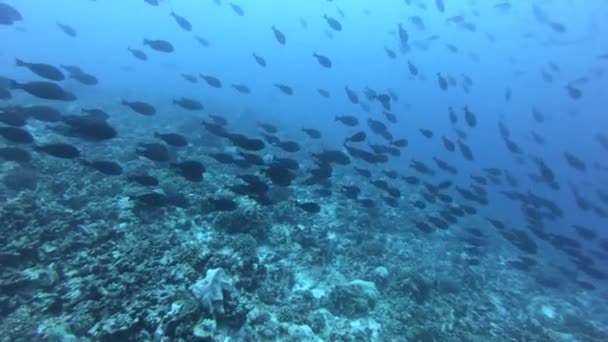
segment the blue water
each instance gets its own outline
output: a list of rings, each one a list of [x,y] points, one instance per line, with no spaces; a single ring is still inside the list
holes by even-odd
[[[484,186],[488,193],[488,206],[477,206],[478,217],[461,225],[491,231],[483,217],[501,220],[510,228],[528,230],[521,204],[504,197],[503,191],[534,194],[553,201],[565,215],[545,222],[545,231],[581,241],[580,252],[593,258],[595,267],[603,272],[608,251],[598,245],[608,237],[605,227],[608,204],[601,201],[598,191],[608,193],[607,152],[597,141],[598,134],[608,135],[605,98],[608,34],[604,20],[608,7],[600,0],[582,2],[562,0],[525,2],[507,1],[445,1],[445,12],[438,11],[434,1],[338,1],[233,1],[245,11],[240,17],[225,0],[160,1],[157,7],[142,1],[82,0],[40,1],[3,1],[17,8],[24,18],[11,25],[0,26],[0,76],[24,82],[42,80],[26,68],[15,67],[15,58],[54,65],[76,65],[99,78],[99,85],[85,86],[69,79],[59,84],[77,95],[76,102],[46,101],[12,89],[13,98],[0,105],[50,104],[67,115],[89,107],[105,109],[111,115],[109,122],[117,128],[121,142],[82,143],[82,150],[102,158],[115,157],[127,170],[129,155],[138,142],[151,140],[154,131],[178,131],[204,145],[207,139],[197,125],[211,113],[228,118],[230,130],[258,138],[258,122],[273,123],[279,130],[278,137],[299,142],[303,150],[293,155],[268,146],[260,155],[266,158],[290,156],[302,163],[298,181],[315,165],[309,153],[329,149],[343,150],[343,139],[363,129],[367,132],[366,145],[387,143],[364,123],[369,117],[385,122],[395,139],[407,138],[410,144],[386,164],[372,165],[354,161],[401,190],[399,209],[391,209],[380,200],[380,191],[352,172],[352,166],[335,166],[331,199],[322,199],[293,185],[291,190],[334,211],[336,203],[351,203],[339,195],[341,184],[358,184],[380,209],[367,217],[356,204],[346,209],[375,223],[411,225],[413,216],[410,200],[423,190],[382,176],[381,170],[396,170],[402,177],[415,175],[432,184],[447,180],[464,189],[471,184],[471,175],[485,175],[483,168],[497,168],[509,172],[519,181],[516,189],[505,184]],[[563,290],[582,302],[605,301],[605,280],[581,278],[597,287],[591,292],[569,284],[544,294],[558,298]],[[539,263],[577,270],[563,253],[536,237],[540,250],[535,257]],[[455,128],[467,132],[466,144],[472,148],[474,161],[468,161],[457,151],[448,153],[441,142],[442,134],[456,142]],[[363,92],[365,88],[398,96],[390,102],[399,122],[392,124],[385,119],[379,101],[369,102]],[[573,341],[601,340],[608,335],[605,304],[592,324],[598,329],[597,338],[567,330]],[[120,106],[121,99],[146,101],[157,109],[156,117],[143,117]],[[540,173],[533,158],[541,158],[554,173],[559,191],[529,177]],[[499,122],[504,123],[523,152],[518,156],[508,151],[498,129]],[[143,46],[143,39],[163,39],[172,43],[176,51],[164,54]],[[171,103],[181,97],[197,99],[206,107],[203,112],[188,112]],[[196,85],[186,81],[181,74],[212,75],[223,81],[222,89],[211,88],[200,77]],[[195,185],[163,178],[178,192],[197,196],[202,190]],[[433,177],[419,176],[410,166],[411,160],[423,161],[436,171]],[[533,6],[541,8],[551,22],[563,24],[566,32],[559,32],[534,17]],[[334,121],[335,115],[356,115],[362,123],[352,129]],[[573,168],[565,161],[564,151],[586,162],[586,173]],[[455,78],[457,84],[442,92],[437,83],[436,73]],[[599,236],[588,241],[576,234],[572,225],[589,227]],[[444,160],[459,170],[456,176],[437,169],[433,157]],[[293,216],[293,225],[314,226],[328,220]],[[360,102],[369,104],[370,111],[348,101],[344,87],[357,91]],[[583,211],[574,199],[571,183],[593,208]],[[463,109],[466,105],[476,115],[478,123],[474,128],[466,126]],[[172,11],[190,21],[193,31],[184,31],[170,15]],[[322,140],[310,140],[300,131],[303,127],[321,130]],[[323,68],[313,56],[313,52],[330,57],[332,69]],[[473,33],[455,22],[454,16],[462,16],[477,27]],[[36,172],[44,173],[46,157],[34,153]],[[402,340],[386,330],[383,334],[365,337],[372,340]],[[343,25],[340,33],[331,29],[323,15],[337,19]],[[141,49],[148,55],[147,62],[132,57],[127,48]],[[77,30],[77,37],[70,37],[57,27],[57,23],[67,24]],[[457,340],[464,337],[446,333],[433,335],[437,341]],[[399,41],[398,24],[410,34],[407,47]],[[286,36],[286,45],[279,44],[272,33],[273,25]],[[286,96],[274,86],[278,83],[293,87],[294,95]],[[570,83],[583,93],[578,100],[569,95],[566,88]],[[252,94],[239,94],[230,84],[246,84]],[[29,126],[37,138],[47,133],[44,125]],[[494,232],[497,250],[510,245]],[[454,128],[448,116],[450,106],[459,116]],[[507,333],[493,340],[527,340]],[[533,120],[533,107],[546,118],[541,124]],[[533,142],[532,131],[547,139],[544,145]],[[431,140],[422,136],[418,129],[430,129],[435,133]],[[410,19],[419,15],[426,28],[417,28]],[[473,81],[469,91],[463,90],[463,74]],[[207,172],[232,173],[206,163]],[[254,53],[268,61],[264,68],[255,63]],[[408,60],[420,70],[414,77],[408,70]],[[4,188],[4,199],[21,196]],[[330,92],[330,99],[318,95],[319,87]],[[137,166],[157,170],[162,166],[141,163]],[[453,188],[449,192],[459,203],[465,203]],[[316,333],[320,340],[334,340],[329,334]],[[158,218],[157,225],[173,216],[170,212]],[[396,52],[396,59],[388,58],[385,47]],[[383,221],[387,210],[397,220]],[[208,46],[201,46],[196,37],[207,39]],[[543,71],[553,76],[551,81],[543,80]],[[448,44],[458,47],[457,53],[448,51]],[[11,318],[15,311],[6,310],[4,316]],[[224,138],[225,150],[234,152]],[[58,317],[70,312],[47,314]],[[13,145],[5,139],[1,147]],[[220,263],[207,267],[229,267]],[[434,212],[431,203],[425,212]],[[204,219],[212,222],[215,213]],[[282,340],[276,335],[267,340]],[[429,339],[410,337],[412,341]],[[79,140],[69,140],[78,147]]]

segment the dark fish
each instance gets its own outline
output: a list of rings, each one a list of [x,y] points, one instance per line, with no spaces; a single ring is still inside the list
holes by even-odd
[[[145,102],[141,101],[128,101],[123,99],[121,103],[121,104],[130,108],[134,111],[140,114],[147,116],[152,116],[156,114],[156,109],[151,105]]]
[[[71,133],[72,133],[82,138],[95,140],[99,141],[112,139],[117,137],[117,132],[110,124],[103,120],[99,120],[89,116],[65,116],[62,121],[71,127]]]
[[[445,148],[450,152],[454,152],[455,150],[455,144],[451,140],[444,136],[442,136],[442,140]]]
[[[233,3],[229,3],[230,6],[236,14],[240,16],[244,16],[244,12],[242,8],[240,6]]]
[[[153,161],[160,162],[166,162],[170,160],[169,151],[165,145],[158,143],[140,143],[136,149],[136,153],[144,157]]]
[[[34,150],[59,158],[66,159],[72,159],[80,157],[80,152],[77,148],[72,145],[65,143],[49,143],[49,144],[34,146]]]
[[[54,83],[44,81],[21,83],[11,80],[10,83],[10,88],[22,90],[36,97],[49,100],[72,101],[76,99],[75,95],[65,90],[60,86]]]
[[[140,174],[142,175],[131,175],[127,177],[128,181],[137,183],[143,186],[157,186],[159,183],[158,179],[152,176],[144,174]]]
[[[325,98],[329,98],[330,97],[330,93],[327,90],[323,89],[317,89],[318,94]]]
[[[359,120],[355,117],[351,115],[345,115],[341,116],[337,116],[335,117],[335,121],[338,121],[342,123],[347,126],[353,127],[359,124]]]
[[[171,163],[170,166],[177,169],[179,174],[186,179],[193,182],[198,182],[202,181],[203,177],[203,173],[206,171],[204,166],[200,162],[191,160],[181,162],[177,163]]]
[[[344,88],[348,98],[353,104],[357,104],[359,103],[359,99],[357,94],[353,91],[351,90],[347,87]]]
[[[82,84],[91,86],[99,84],[99,80],[93,75],[86,73],[75,73],[70,75],[70,78],[73,79]]]
[[[566,28],[565,25],[562,24],[557,22],[548,21],[547,23],[552,30],[558,33],[564,33],[566,32]]]
[[[419,72],[417,67],[410,61],[408,61],[408,67],[410,74],[414,76],[418,75]]]
[[[474,160],[474,157],[471,148],[466,144],[459,139],[458,138],[457,143],[459,149],[464,158],[470,161]]]
[[[333,18],[326,15],[323,16],[327,23],[333,30],[338,31],[338,32],[342,30],[342,26],[340,22],[337,20]]]
[[[186,31],[190,32],[192,29],[192,25],[188,20],[183,17],[176,14],[172,11],[170,14],[181,28]],[[171,48],[171,51],[163,51],[166,52],[171,52],[172,50]]]
[[[297,152],[301,149],[298,143],[294,141],[280,141],[276,146],[283,150],[283,151],[293,153]]]
[[[343,186],[342,189],[342,194],[347,198],[356,200],[359,195],[361,192],[360,188],[356,186]]]
[[[234,200],[227,198],[208,198],[207,200],[211,207],[212,207],[213,211],[224,211],[229,212],[238,209],[238,205]]]
[[[576,234],[586,241],[590,241],[596,239],[597,235],[597,233],[593,230],[589,228],[575,224],[573,225],[572,225],[575,229]]]
[[[140,60],[145,61],[148,59],[147,55],[142,51],[140,50],[129,48],[128,47],[128,51],[135,57]]]
[[[447,90],[448,86],[447,80],[440,74],[442,73],[437,73],[437,81],[439,86],[441,90]]]
[[[428,129],[419,129],[419,130],[424,137],[429,139],[433,137],[434,133],[432,130]]]
[[[42,63],[35,63],[25,62],[19,59],[16,59],[16,65],[19,67],[24,67],[28,69],[35,74],[41,77],[54,81],[61,81],[65,79],[64,75],[59,68],[48,64]]]
[[[173,100],[173,104],[177,105],[183,108],[184,109],[194,111],[203,110],[203,106],[198,100],[187,98],[185,98],[181,97],[183,98],[177,100]]]
[[[86,166],[90,167],[104,174],[109,175],[122,175],[123,169],[118,163],[111,161],[100,160],[90,161],[86,160],[82,160],[81,163]]]
[[[316,204],[318,203],[310,202],[297,202],[296,205],[301,209],[309,213],[315,214],[313,213],[319,213],[321,209],[320,205]]]
[[[232,87],[237,91],[240,93],[245,94],[250,94],[251,92],[250,88],[248,86],[241,84],[232,84]]]
[[[286,44],[286,40],[285,35],[274,26],[271,27],[271,28],[275,37],[275,38],[281,45],[285,45]]]
[[[372,175],[370,171],[368,170],[355,167],[355,171],[360,175],[367,178],[371,178]]]
[[[400,148],[407,147],[409,143],[407,139],[403,138],[401,139],[395,140],[390,142],[390,144]]]
[[[477,123],[477,119],[474,113],[469,110],[468,106],[465,106],[464,109],[465,116],[465,120],[469,126],[473,128],[476,127]]]
[[[367,136],[365,132],[364,131],[360,131],[345,139],[345,142],[363,142],[366,138]]]
[[[0,158],[5,159],[3,160],[11,161],[19,163],[27,163],[31,161],[31,157],[30,153],[26,150],[16,147],[2,147],[0,150]]]
[[[435,4],[438,11],[442,13],[445,11],[445,6],[443,0],[435,0]]]
[[[403,27],[401,23],[399,23],[398,26],[398,36],[400,40],[402,46],[405,47],[408,45],[409,40],[409,36],[407,32]]]
[[[228,164],[226,165],[233,164],[235,160],[234,159],[232,155],[225,153],[213,153],[209,154],[209,156],[214,159],[218,162],[222,164]]]
[[[0,136],[9,141],[16,143],[25,144],[29,144],[34,142],[34,137],[26,130],[21,128],[15,127],[9,126],[11,127],[0,127]]]
[[[159,0],[145,0],[143,1],[152,6],[158,6],[159,4]]]
[[[174,51],[174,47],[173,46],[170,42],[163,40],[158,40],[144,39],[143,42],[144,46],[149,46],[150,48],[159,52],[168,53],[170,53]]]
[[[90,118],[96,120],[105,121],[109,119],[111,116],[104,111],[100,109],[92,108],[88,109],[84,108],[80,111],[84,113]],[[56,116],[59,112],[51,108],[48,108],[53,110],[49,111],[44,117],[45,121],[40,118],[37,118],[32,115],[32,117],[36,118],[37,120],[51,122],[53,122],[48,119],[54,120]]]
[[[310,128],[302,128],[302,131],[306,133],[310,138],[315,139],[320,139],[321,137],[321,132],[318,130]]]
[[[389,95],[385,94],[377,94],[376,98],[381,104],[384,110],[386,116],[387,111],[391,111],[391,98]],[[395,118],[393,114],[393,119],[388,121],[390,121],[396,124],[396,116]]]
[[[332,164],[346,165],[350,164],[350,158],[343,152],[339,150],[325,150],[319,153],[314,153],[312,154],[316,159],[325,164]]]
[[[582,96],[582,91],[578,88],[575,87],[571,85],[567,85],[566,88],[567,91],[569,96],[573,99],[577,100],[581,98]]]
[[[295,178],[295,174],[285,166],[279,163],[273,162],[268,168],[263,171],[266,176],[270,179],[273,184],[280,186],[289,186]]]
[[[257,122],[258,126],[262,128],[266,133],[274,134],[278,132],[278,128],[272,124],[267,123],[263,122]]]
[[[251,164],[261,166],[265,164],[265,163],[264,159],[260,156],[256,154],[251,153],[247,153],[240,151],[239,150],[239,155],[245,160]]]
[[[586,166],[585,162],[584,162],[580,159],[572,154],[568,152],[564,152],[564,157],[565,157],[568,164],[575,169],[582,172],[586,172],[587,167]]]
[[[72,27],[66,24],[58,23],[57,24],[57,25],[61,30],[63,32],[70,37],[76,37],[77,35],[77,31]]]
[[[208,47],[209,45],[209,43],[207,39],[203,37],[199,36],[195,36],[195,38],[199,43],[200,44],[204,47]]]
[[[12,99],[12,95],[10,91],[2,86],[1,84],[0,86],[0,100],[8,100]]]
[[[387,55],[390,59],[395,59],[396,57],[396,53],[392,50],[388,48],[385,45],[384,49]]]
[[[24,127],[27,123],[27,115],[22,111],[15,108],[10,108],[5,111],[0,113],[0,122],[10,126],[17,127]]]
[[[22,20],[22,16],[18,10],[6,3],[2,2],[1,4],[0,2],[0,25],[12,25],[14,22]]]
[[[182,73],[181,76],[186,80],[191,83],[198,83],[198,78],[194,75],[190,74],[186,74]]]
[[[246,150],[253,151],[258,151],[263,150],[265,146],[264,142],[258,139],[249,138],[243,135],[237,134],[230,134],[225,136],[235,145]]]
[[[294,92],[292,88],[286,85],[278,83],[275,83],[275,87],[279,89],[282,92],[287,95],[292,95]]]
[[[216,88],[221,88],[222,86],[222,82],[217,78],[213,76],[206,75],[200,74],[199,76],[210,86]]]
[[[455,125],[458,121],[458,115],[457,117],[456,113],[452,107],[451,106],[447,109],[449,109],[449,118],[452,125]]]
[[[319,64],[326,68],[331,68],[332,66],[332,62],[327,56],[316,54],[318,53],[313,53],[313,57],[315,57]]]
[[[162,134],[155,131],[154,136],[155,137],[162,140],[167,144],[171,146],[178,147],[183,147],[188,145],[188,141],[187,140],[183,135],[175,133],[166,133]]]
[[[261,57],[254,53],[253,56],[257,64],[261,66],[262,67],[266,67],[267,63],[265,59]]]

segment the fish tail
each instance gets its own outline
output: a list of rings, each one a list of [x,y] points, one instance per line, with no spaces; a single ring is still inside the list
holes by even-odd
[[[18,58],[15,58],[16,64],[18,66],[25,66],[25,62]]]

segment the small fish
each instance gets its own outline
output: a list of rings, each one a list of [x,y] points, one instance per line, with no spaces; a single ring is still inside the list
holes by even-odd
[[[313,53],[313,58],[314,56],[319,63],[319,64],[326,68],[331,68],[332,66],[332,62],[327,56],[316,54],[318,53]]]
[[[198,78],[194,75],[190,74],[186,74],[182,73],[181,76],[187,81],[191,83],[198,83]]]
[[[152,116],[156,114],[156,109],[151,105],[145,102],[141,101],[130,101],[123,99],[121,103],[121,104],[130,108],[134,111],[140,114],[147,116]]]
[[[184,30],[189,32],[192,31],[192,25],[188,20],[183,17],[178,15],[174,12],[172,11],[170,14],[174,19],[179,26]]]
[[[403,138],[401,139],[395,140],[390,142],[391,145],[395,146],[400,148],[407,147],[409,143],[407,139]]]
[[[262,67],[266,67],[267,63],[265,59],[254,53],[253,55],[252,55],[257,64],[261,66]]]
[[[310,138],[315,139],[320,139],[321,137],[321,133],[319,130],[310,128],[302,128],[302,131],[306,133]]]
[[[317,89],[318,94],[325,98],[329,98],[330,96],[330,95],[329,91],[328,91],[324,89]]]
[[[411,75],[416,76],[418,75],[419,71],[418,69],[412,62],[408,60],[408,68]]]
[[[230,3],[229,5],[238,16],[244,16],[244,11],[240,6],[233,3]]]
[[[357,104],[359,103],[359,99],[357,94],[353,91],[347,87],[344,88],[348,98],[353,104]]]
[[[474,113],[469,110],[468,106],[465,106],[464,109],[465,116],[465,120],[470,127],[472,128],[476,127],[477,123],[477,119]]]
[[[226,198],[208,198],[207,200],[210,205],[213,209],[215,211],[222,211],[229,212],[238,209],[238,205],[237,204],[234,200]]]
[[[245,94],[250,94],[251,92],[250,88],[248,86],[241,84],[232,84],[232,87],[237,91],[240,93]]]
[[[80,157],[81,153],[77,148],[72,145],[65,143],[49,143],[49,144],[34,146],[34,150],[40,152],[50,155],[57,158],[68,159],[74,159]]]
[[[170,158],[169,151],[165,145],[158,143],[142,143],[137,146],[136,153],[144,157],[153,161],[160,162],[167,162]]]
[[[182,97],[182,98],[175,100],[173,100],[173,104],[177,105],[184,109],[194,111],[199,111],[204,109],[203,105],[197,100],[193,99],[187,98]]]
[[[49,80],[56,81],[61,81],[65,79],[64,75],[59,68],[48,64],[42,63],[35,63],[25,62],[17,58],[16,61],[16,65],[19,67],[24,67],[28,69],[35,74]]]
[[[174,49],[173,45],[169,42],[165,40],[158,40],[144,39],[143,42],[144,46],[149,46],[150,48],[159,52],[168,53],[170,53],[174,51]]]
[[[444,136],[442,136],[442,138],[443,144],[447,151],[452,152],[456,151],[455,150],[455,144],[448,138]]]
[[[293,95],[294,91],[293,90],[290,86],[284,85],[286,84],[275,83],[275,87],[279,89],[282,92],[287,95]]]
[[[577,100],[579,100],[582,96],[582,91],[578,88],[575,87],[571,85],[567,85],[566,88],[567,91],[570,98]]]
[[[66,24],[58,23],[57,24],[57,25],[61,30],[63,32],[70,37],[76,37],[77,35],[77,31],[72,27]]]
[[[343,115],[341,116],[335,116],[335,121],[338,121],[347,126],[353,127],[358,125],[359,124],[359,120],[355,117],[351,115]]]
[[[0,127],[0,136],[7,140],[15,143],[24,144],[29,144],[34,142],[34,138],[29,131],[18,127],[8,126],[10,127]]]
[[[297,202],[296,205],[301,209],[307,212],[312,214],[319,213],[321,209],[320,205],[314,202]]]
[[[170,166],[178,170],[177,172],[188,181],[197,182],[202,181],[203,177],[203,173],[206,171],[204,166],[200,162],[191,160],[175,163],[171,163]]]
[[[217,78],[216,77],[202,74],[198,75],[210,86],[214,88],[221,88],[222,86],[222,82]]]
[[[348,142],[363,142],[366,138],[367,136],[365,132],[364,131],[360,131],[345,139],[345,143]]]
[[[208,47],[209,46],[209,42],[206,38],[199,36],[195,36],[195,38],[199,43],[201,45],[204,47]]]
[[[334,31],[338,31],[338,32],[342,31],[342,27],[341,23],[337,20],[333,18],[326,15],[323,16],[327,23]]]
[[[6,3],[2,2],[1,4],[0,2],[0,25],[11,25],[18,21],[20,21],[23,19],[22,16],[18,10]]]
[[[275,38],[281,45],[285,45],[286,43],[286,39],[285,35],[274,26],[271,27],[271,28],[275,37]]]
[[[140,60],[145,61],[148,59],[147,55],[142,51],[140,50],[129,48],[128,47],[128,51],[136,58]]]
[[[187,140],[183,135],[175,133],[162,133],[155,132],[154,137],[162,140],[167,144],[171,146],[178,147],[183,147],[188,145],[188,141]]]
[[[437,73],[437,81],[439,86],[441,90],[447,90],[448,86],[447,80],[440,74],[442,73]]]
[[[389,49],[389,48],[385,46],[384,49],[386,53],[387,57],[389,57],[391,59],[395,59],[396,57],[396,53],[391,49]]]

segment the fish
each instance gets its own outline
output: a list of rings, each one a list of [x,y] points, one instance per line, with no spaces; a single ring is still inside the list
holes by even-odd
[[[210,86],[214,88],[221,88],[222,86],[222,82],[217,78],[213,76],[201,74],[199,76]]]
[[[313,57],[316,58],[316,59],[320,65],[326,68],[331,68],[332,66],[332,61],[326,56],[315,53],[313,53]]]
[[[84,85],[92,86],[96,85],[100,82],[99,81],[96,76],[86,73],[72,73],[71,75],[70,73],[70,78]]]
[[[64,116],[62,120],[65,124],[69,125],[71,129],[70,133],[74,134],[82,138],[98,141],[108,140],[117,137],[118,133],[110,124],[103,120],[97,119],[91,116],[79,116],[76,115],[72,116]]]
[[[22,83],[13,80],[9,80],[9,85],[10,89],[15,89],[22,90],[33,96],[43,99],[49,100],[66,101],[74,101],[76,98],[74,94],[65,90],[60,86],[55,83],[44,81],[37,81]]]
[[[447,80],[440,74],[442,73],[437,73],[437,81],[440,88],[440,89],[444,91],[447,90],[448,86]]]
[[[135,174],[137,175],[133,175],[127,176],[127,180],[131,182],[137,183],[143,186],[157,186],[159,183],[158,179],[152,176],[145,174]]]
[[[347,87],[344,87],[345,91],[350,102],[354,104],[358,104],[359,103],[359,99],[357,94],[353,91]]]
[[[409,141],[405,138],[401,138],[403,139],[394,140],[389,143],[392,145],[400,148],[407,147],[409,143]]]
[[[0,86],[0,100],[8,100],[12,99],[12,95],[10,91],[1,85]]]
[[[34,142],[34,138],[30,132],[25,129],[17,127],[10,126],[6,127],[0,127],[0,136],[9,141],[14,143],[25,144],[30,144]]]
[[[250,94],[251,92],[250,88],[248,86],[241,84],[232,84],[232,87],[238,92],[242,94]]]
[[[335,121],[338,121],[347,126],[352,127],[356,126],[359,124],[359,120],[355,117],[351,115],[343,115],[341,116],[335,116]]]
[[[284,34],[280,31],[273,25],[271,28],[275,37],[275,38],[279,44],[284,45],[286,44],[286,38]]]
[[[442,140],[443,144],[447,151],[452,152],[456,151],[455,150],[455,144],[448,138],[444,136],[442,136]]]
[[[243,135],[239,134],[228,134],[226,137],[235,145],[246,150],[251,151],[259,151],[265,148],[264,142],[258,139],[249,138]]]
[[[458,138],[456,142],[461,153],[465,159],[470,161],[474,160],[474,157],[471,149],[469,146],[459,139]]]
[[[571,85],[568,85],[565,87],[568,93],[569,97],[575,100],[579,100],[582,96],[582,91],[578,88],[575,87]]]
[[[130,108],[134,111],[142,115],[148,116],[152,116],[156,114],[156,110],[151,104],[141,101],[130,101],[123,99],[122,98],[121,104]]]
[[[165,40],[157,39],[145,39],[144,38],[143,43],[144,46],[148,46],[152,49],[159,52],[167,53],[171,53],[175,50],[174,49],[173,45],[169,42]]]
[[[183,17],[178,15],[174,12],[172,11],[170,14],[170,16],[172,16],[176,22],[180,27],[182,29],[189,32],[192,31],[192,25],[188,20]],[[164,51],[167,52],[169,51]]]
[[[61,81],[65,79],[64,75],[60,69],[50,64],[40,63],[26,62],[20,59],[16,58],[16,67],[23,67],[29,69],[33,73],[39,76],[47,79],[53,81]]]
[[[142,51],[140,50],[129,48],[126,49],[136,58],[140,60],[145,61],[148,59],[147,55]]]
[[[165,145],[158,143],[141,143],[137,145],[136,153],[150,160],[158,162],[166,162],[170,160],[170,156],[169,151]]]
[[[77,35],[77,31],[71,26],[66,24],[60,23],[55,24],[57,25],[60,30],[70,37],[76,37]]]
[[[476,127],[477,123],[477,119],[474,113],[469,110],[468,106],[465,106],[464,108],[465,120],[469,126],[469,127],[473,128]]]
[[[320,139],[321,137],[321,133],[319,130],[310,128],[302,128],[302,131],[307,134],[309,138],[316,139]]]
[[[548,21],[547,23],[550,28],[555,32],[560,33],[565,33],[567,30],[565,25],[557,22],[552,21]]]
[[[445,8],[444,1],[442,0],[435,0],[435,4],[438,11],[442,13],[446,12],[445,11]]]
[[[10,126],[17,127],[24,127],[27,123],[27,116],[21,111],[17,109],[8,109],[3,112],[0,112],[0,122]]]
[[[19,163],[28,163],[32,160],[31,155],[27,150],[17,147],[0,147],[0,158],[5,159],[3,160],[11,161]]]
[[[278,132],[278,128],[274,125],[269,123],[263,122],[257,122],[257,125],[262,128],[265,132],[272,134],[274,134]]]
[[[184,109],[188,110],[195,111],[203,110],[204,108],[200,101],[194,99],[181,97],[183,98],[173,100],[173,104],[177,105]]]
[[[419,129],[420,133],[426,138],[429,139],[433,137],[434,136],[434,132],[432,130],[428,129]]]
[[[296,206],[308,213],[314,214],[319,213],[321,209],[320,205],[314,202],[296,202]]]
[[[198,79],[197,76],[190,74],[186,74],[182,73],[181,76],[187,81],[191,83],[198,83]]]
[[[334,18],[330,17],[326,15],[323,15],[323,17],[331,29],[338,32],[342,31],[342,25],[339,21]]]
[[[345,143],[348,142],[363,142],[366,138],[367,136],[365,132],[363,131],[359,131],[361,132],[358,132],[345,139]]]
[[[323,97],[325,98],[329,98],[330,96],[330,95],[329,91],[328,91],[324,89],[317,89],[318,94]]]
[[[0,25],[11,25],[18,21],[21,21],[23,18],[21,14],[17,9],[10,5],[4,2],[0,3]]]
[[[273,85],[283,93],[287,95],[293,95],[294,92],[292,88],[291,87],[284,84],[278,83],[276,83]]]
[[[203,174],[206,170],[202,163],[197,161],[189,160],[170,164],[170,167],[176,169],[178,173],[188,181],[196,182],[200,182],[203,178]]]
[[[387,56],[388,57],[391,59],[395,59],[396,57],[396,53],[391,49],[385,46],[384,49]]]
[[[50,143],[42,145],[37,145],[32,148],[36,151],[47,154],[54,157],[64,159],[72,159],[79,158],[81,154],[78,148],[70,144],[64,143],[58,142],[60,143]]]
[[[295,174],[288,168],[280,163],[274,162],[267,167],[263,172],[271,181],[274,185],[285,187],[291,185],[291,183],[295,178]]]
[[[225,153],[213,153],[209,154],[209,156],[218,162],[222,164],[228,164],[226,165],[232,164],[234,163],[234,159],[232,155]]]
[[[298,152],[301,148],[299,144],[297,142],[293,141],[280,141],[280,142],[275,145],[284,151],[292,153]]]
[[[319,161],[324,164],[331,164],[346,165],[350,164],[350,160],[347,155],[343,152],[339,150],[325,150],[319,153],[312,153],[313,157],[314,157]]]
[[[262,57],[261,57],[254,53],[252,55],[257,64],[261,66],[262,67],[266,67],[267,63],[265,59]]]
[[[92,161],[81,159],[81,164],[85,166],[90,167],[106,175],[110,175],[115,176],[123,174],[123,168],[117,163],[112,161],[100,160],[96,160]]]
[[[104,111],[100,109],[94,108],[81,108],[81,112],[86,114],[87,117],[94,120],[105,121],[109,119],[111,116]],[[53,122],[49,120],[55,120],[58,114],[60,121],[61,117],[60,113],[54,109],[48,108],[52,110],[45,113],[44,120],[38,117],[37,120],[51,122]],[[37,114],[40,115],[40,112]]]
[[[408,60],[408,68],[411,75],[416,76],[418,75],[419,71],[418,69],[412,62]]]
[[[400,40],[402,46],[407,46],[409,41],[409,36],[407,32],[403,27],[401,23],[399,23],[398,26],[398,36]]]
[[[244,11],[240,6],[233,3],[230,3],[229,5],[238,16],[244,16]]]
[[[188,145],[188,141],[187,140],[183,135],[175,133],[162,133],[154,132],[154,137],[162,140],[167,144],[174,147],[184,147]]]
[[[143,1],[152,6],[158,6],[159,4],[159,0],[145,0]]]
[[[200,45],[204,47],[208,47],[209,46],[209,42],[206,38],[199,36],[195,36],[195,38]]]
[[[238,209],[238,205],[234,200],[227,198],[208,198],[207,201],[212,209],[214,211],[229,212],[234,211]]]
[[[587,168],[585,162],[584,162],[579,158],[568,152],[564,152],[564,156],[568,164],[573,168],[577,170],[582,172],[586,172]]]

